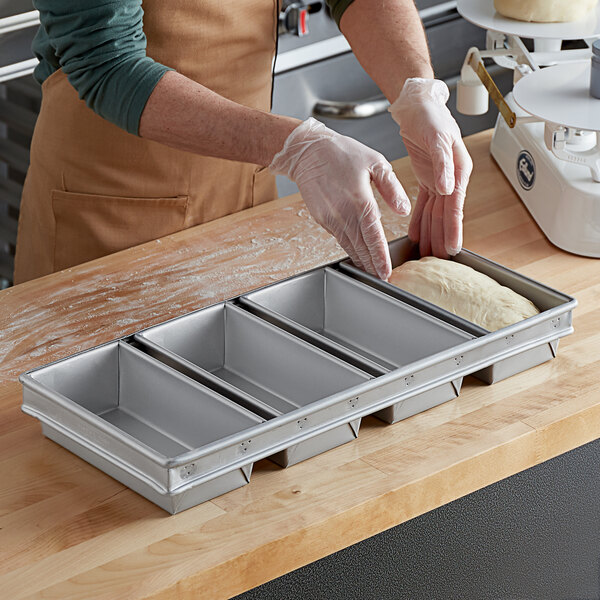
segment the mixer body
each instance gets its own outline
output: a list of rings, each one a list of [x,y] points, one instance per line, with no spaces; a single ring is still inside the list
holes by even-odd
[[[510,129],[501,115],[497,121],[491,145],[491,154],[546,237],[556,246],[569,252],[585,256],[600,258],[600,183],[593,180],[587,167],[557,158],[546,146],[544,136],[545,122],[529,122],[520,118],[528,115],[515,104],[511,93],[504,98],[518,117],[514,128]],[[595,146],[595,136],[588,142]]]

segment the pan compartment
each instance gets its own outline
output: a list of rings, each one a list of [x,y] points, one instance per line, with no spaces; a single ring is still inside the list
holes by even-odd
[[[239,301],[253,313],[351,364],[375,375],[379,376],[454,347],[472,339],[471,335],[403,303],[390,298],[361,284],[330,268],[317,270],[242,296]],[[462,375],[373,414],[380,419],[392,423],[457,397],[462,383]],[[433,378],[437,375],[434,368],[429,376]]]
[[[182,505],[182,495],[169,483],[168,463],[182,455],[248,430],[261,423],[263,419],[164,365],[119,340],[76,355],[23,376],[25,389],[23,410],[41,419],[45,435],[154,501],[171,513]],[[197,503],[244,485],[249,482],[252,466],[248,463],[185,491],[186,502]]]
[[[349,259],[339,262],[339,270],[354,279],[473,335],[477,338],[481,359],[488,358],[488,365],[473,372],[474,376],[488,384],[495,383],[552,359],[556,356],[559,338],[572,331],[571,320],[572,309],[577,305],[575,299],[467,250],[463,249],[453,260],[474,268],[532,301],[540,309],[540,314],[495,332],[489,331],[387,282],[382,281],[355,267]],[[392,269],[410,260],[418,260],[420,256],[418,249],[406,236],[389,243]],[[512,351],[499,351],[502,345],[496,342],[503,337]],[[542,340],[538,345],[534,343],[536,338]]]
[[[378,376],[469,341],[473,336],[440,320],[327,267],[299,276],[240,297],[240,302],[250,311],[346,361]]]
[[[223,395],[268,419],[273,419],[368,381],[369,375],[317,349],[230,303],[223,303],[187,315],[136,334],[135,339],[148,353],[220,391]],[[357,438],[361,419],[356,419],[274,454],[271,459],[278,464],[285,467]]]

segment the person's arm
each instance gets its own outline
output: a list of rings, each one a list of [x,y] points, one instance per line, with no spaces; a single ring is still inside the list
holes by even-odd
[[[311,118],[300,125],[298,120],[267,113],[239,105],[176,73],[167,73],[153,91],[143,112],[140,124],[140,136],[188,151],[228,159],[268,165],[273,173],[285,175],[296,182],[307,206],[315,220],[337,239],[356,265],[386,280],[391,272],[391,265],[379,211],[370,186],[372,181],[392,209],[405,216],[410,210],[410,204],[390,165],[382,155],[349,138],[338,134]]]
[[[276,116],[247,108],[229,101],[147,56],[141,0],[33,0],[40,13],[41,28],[33,47],[45,50],[40,58],[62,69],[82,100],[96,113],[130,133],[197,153],[264,165],[268,165],[291,131],[299,124],[299,120]]]
[[[399,96],[406,79],[412,77],[433,78],[433,70],[431,65],[427,43],[422,24],[413,0],[388,0],[384,3],[374,0],[354,0],[344,11],[340,20],[340,29],[349,42],[356,57],[391,103]]]
[[[409,237],[419,244],[422,255],[433,254],[441,258],[455,254],[462,248],[462,226],[463,206],[472,166],[472,162],[462,140],[459,128],[446,106],[449,94],[446,84],[434,79],[424,32],[418,13],[412,0],[388,0],[384,3],[374,0],[354,0],[343,12],[339,24],[359,61],[391,102],[390,113],[398,124],[420,186],[417,202],[409,228]]]
[[[226,99],[200,84],[176,72],[167,72],[150,95],[140,119],[139,136],[183,150],[203,155],[251,163],[266,166],[270,164],[275,154],[282,148],[287,137],[302,122],[297,119],[277,115],[246,107]]]
[[[389,255],[377,205],[370,184],[375,184],[388,204],[401,215],[410,212],[410,204],[390,165],[382,155],[309,119],[302,124],[296,119],[275,115],[240,105],[225,98],[146,56],[140,0],[35,0],[45,32],[61,67],[80,96],[92,110],[131,133],[179,149],[203,155],[270,166],[273,172],[286,175],[296,183],[314,219],[332,234],[358,265],[385,279],[391,272]]]
[[[138,134],[139,119],[148,97],[158,82],[170,68],[155,61],[146,55],[146,40],[143,29],[142,0],[33,0],[34,7],[39,11],[41,25],[33,45],[36,55],[45,63],[51,63],[54,69],[61,68],[80,97],[91,109],[102,117],[133,134]]]
[[[313,119],[301,123],[295,119],[271,114],[239,105],[194,82],[179,74],[171,72],[165,74],[152,93],[142,114],[139,131],[141,136],[180,149],[200,154],[270,166],[272,173],[285,175],[296,182],[307,206],[315,220],[337,239],[356,265],[386,280],[391,272],[391,265],[378,207],[371,188],[372,181],[390,207],[400,214],[407,215],[410,210],[410,202],[388,163],[382,155],[352,139],[338,134]]]

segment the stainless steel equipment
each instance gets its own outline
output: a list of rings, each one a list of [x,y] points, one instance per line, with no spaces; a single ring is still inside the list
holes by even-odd
[[[491,382],[553,357],[559,338],[572,332],[571,316],[576,300],[463,249],[456,259],[488,274],[535,302],[542,313],[490,334],[438,308],[371,279],[345,262],[329,265],[168,322],[22,375],[24,411],[41,420],[44,434],[173,514],[249,482],[253,463],[267,456],[284,467],[356,438],[361,418],[373,414],[391,423],[458,396],[463,376],[474,373]],[[394,242],[390,250],[395,264],[409,257],[410,244],[406,238]]]

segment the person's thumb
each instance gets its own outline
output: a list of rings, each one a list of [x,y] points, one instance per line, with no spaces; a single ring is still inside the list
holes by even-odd
[[[377,189],[385,201],[394,211],[403,216],[410,214],[411,206],[408,196],[403,188],[394,172],[389,164],[376,164],[371,170],[371,178]]]

